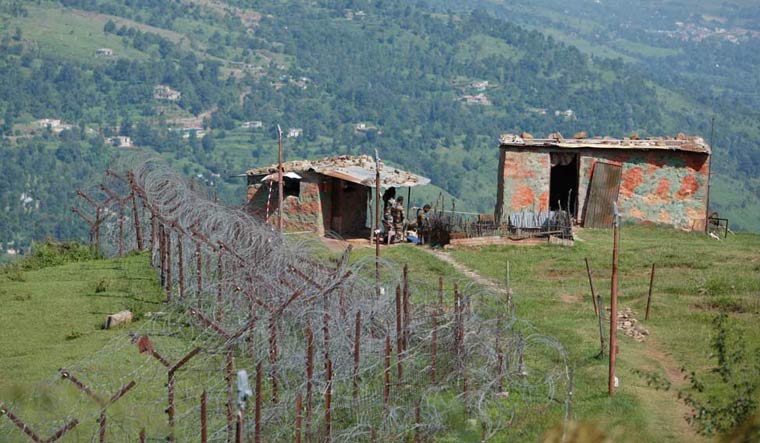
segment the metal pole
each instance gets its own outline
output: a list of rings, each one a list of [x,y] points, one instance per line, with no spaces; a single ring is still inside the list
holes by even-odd
[[[196,261],[197,273],[197,295],[198,297],[197,302],[197,306],[200,311],[202,308],[202,251],[200,242],[196,242]]]
[[[332,369],[332,363],[329,356],[326,361],[326,377],[327,385],[325,391],[325,443],[331,443],[331,416],[332,410],[331,406],[332,400],[332,380],[333,376]]]
[[[302,395],[299,391],[296,398],[296,419],[295,426],[296,428],[295,443],[301,443],[302,423]]]
[[[598,320],[600,337],[600,341],[601,349],[599,354],[600,358],[604,356],[606,347],[605,339],[604,334],[604,321],[605,323],[604,317],[605,315],[603,303],[601,295],[597,295],[597,304],[599,308],[599,313]]]
[[[598,317],[599,313],[599,309],[597,303],[596,295],[592,276],[592,272],[587,258],[584,258],[587,270],[587,273],[591,291],[592,299],[595,313]]]
[[[645,320],[649,320],[650,312],[651,301],[652,299],[653,285],[655,274],[655,265],[653,262],[650,278],[649,290],[648,295],[646,309]]]
[[[306,438],[308,442],[310,439],[311,428],[312,410],[313,382],[314,356],[314,336],[310,324],[307,323],[306,328],[307,353],[306,370],[307,379],[306,390]]]
[[[385,342],[385,347],[384,370],[384,408],[387,410],[389,402],[390,390],[390,380],[391,346],[390,335],[386,333]]]
[[[437,343],[438,322],[437,317],[438,308],[435,308],[432,317],[432,326],[433,326],[431,342],[431,380],[432,384],[436,384],[436,365]]]
[[[402,300],[403,302],[403,350],[406,351],[409,346],[410,323],[409,296],[408,269],[408,265],[406,263],[403,268],[403,288],[402,292],[403,296]]]
[[[180,299],[184,299],[184,292],[185,287],[184,282],[184,265],[183,248],[183,244],[181,234],[178,233],[177,238],[177,248],[178,264],[178,268],[179,276],[178,274],[179,296]]]
[[[353,384],[353,399],[355,404],[357,404],[359,392],[359,377],[360,355],[361,324],[361,311],[357,311],[355,321],[354,348],[354,361]]]
[[[399,383],[402,381],[403,377],[402,356],[403,348],[403,329],[402,322],[401,287],[397,285],[395,302],[396,306],[396,328],[397,362],[397,372]]]
[[[134,220],[135,232],[136,239],[138,251],[143,251],[143,242],[140,224],[139,214],[137,201],[137,197],[133,190],[131,193],[131,196],[133,204],[133,216]]]
[[[221,323],[222,319],[222,315],[223,297],[222,291],[223,291],[222,285],[223,275],[223,249],[219,249],[218,255],[217,268],[217,276],[218,280],[217,285],[217,300],[216,321]]]
[[[507,303],[507,309],[511,311],[512,297],[511,285],[510,276],[510,264],[509,260],[507,260],[506,265],[506,281]]]
[[[201,406],[200,410],[201,418],[201,443],[207,443],[208,439],[207,430],[207,396],[205,388],[201,395]]]
[[[278,190],[279,194],[278,221],[278,228],[280,232],[283,232],[283,200],[284,196],[283,179],[283,154],[282,135],[282,131],[278,123],[277,127],[278,133]]]
[[[705,212],[705,233],[707,234],[709,231],[710,200],[711,170],[712,152],[708,157],[708,174],[707,191]],[[710,149],[713,150],[714,133],[715,115],[712,116],[711,123]]]
[[[169,303],[171,302],[172,287],[172,267],[171,236],[171,231],[167,226],[164,231],[165,239],[166,268],[166,302]]]
[[[617,349],[617,338],[616,334],[617,320],[618,270],[619,234],[619,212],[616,202],[613,207],[615,215],[613,229],[613,251],[612,270],[611,293],[610,331],[609,373],[608,378],[608,387],[609,395],[613,396],[615,392],[615,369]]]
[[[242,443],[243,437],[243,415],[241,411],[238,411],[236,424],[235,437],[235,442],[238,443]]]
[[[233,358],[233,349],[232,344],[228,344],[226,352],[226,359],[225,368],[226,370],[225,379],[227,387],[227,400],[226,405],[227,427],[228,440],[232,440],[234,432],[234,423],[235,419],[233,409],[234,400],[233,393],[233,367],[234,363]]]
[[[124,252],[123,244],[124,242],[124,211],[123,204],[122,200],[118,200],[119,208],[119,228],[118,251],[118,256],[123,258]]]
[[[380,293],[380,246],[380,239],[379,235],[380,229],[380,203],[381,199],[380,194],[380,160],[378,151],[376,149],[376,163],[375,167],[376,171],[375,182],[375,225],[376,229],[374,234],[375,242],[375,277],[376,295],[379,299]]]
[[[269,355],[271,368],[270,369],[270,376],[272,387],[272,401],[276,406],[278,403],[278,395],[279,391],[278,386],[278,356],[277,333],[277,326],[275,318],[273,314],[270,318],[269,329],[270,327],[270,337],[269,341],[270,349]]]
[[[258,362],[256,369],[256,393],[255,406],[254,439],[254,443],[261,443],[261,418],[262,396],[262,363]]]

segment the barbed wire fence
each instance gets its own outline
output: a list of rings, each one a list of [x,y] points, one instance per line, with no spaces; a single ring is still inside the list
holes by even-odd
[[[95,441],[308,442],[424,442],[463,427],[475,428],[483,442],[501,435],[521,436],[526,418],[551,408],[564,408],[566,421],[571,418],[572,378],[563,346],[516,316],[510,299],[466,281],[417,279],[393,262],[372,257],[350,261],[350,247],[337,259],[317,260],[311,239],[284,236],[239,210],[211,201],[160,160],[142,159],[121,162],[106,172],[103,183],[81,191],[81,205],[75,209],[90,226],[93,245],[106,257],[147,250],[165,295],[165,305],[144,315],[139,327],[125,330],[83,361],[71,362],[34,390],[3,401],[0,410],[9,420],[0,420],[0,441]],[[380,281],[375,281],[375,260],[380,260]],[[243,369],[250,380],[250,393],[245,387]]]

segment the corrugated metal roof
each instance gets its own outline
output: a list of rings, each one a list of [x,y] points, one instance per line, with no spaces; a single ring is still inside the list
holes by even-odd
[[[375,162],[372,157],[365,155],[359,156],[341,156],[327,157],[320,160],[297,160],[283,163],[284,172],[297,172],[310,171],[370,187],[374,187],[376,174]],[[380,188],[397,187],[412,187],[430,184],[430,179],[386,165],[381,162],[380,175]],[[267,167],[250,169],[245,173],[249,176],[265,176],[277,172],[277,164]]]
[[[702,138],[680,134],[674,138],[670,137],[653,137],[642,140],[629,138],[617,139],[609,137],[603,137],[572,139],[564,139],[558,134],[553,134],[549,138],[539,139],[513,134],[503,134],[500,138],[501,147],[582,149],[584,148],[605,149],[654,150],[683,151],[710,154],[712,149]]]

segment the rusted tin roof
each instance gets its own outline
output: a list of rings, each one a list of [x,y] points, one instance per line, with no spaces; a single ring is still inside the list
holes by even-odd
[[[578,139],[573,138],[567,139],[556,133],[544,139],[539,139],[513,134],[503,134],[500,138],[500,147],[584,149],[582,148],[606,149],[651,150],[660,150],[681,151],[710,154],[712,149],[702,138],[680,134],[674,138],[670,137],[652,137],[641,140],[629,138],[617,139],[609,137],[582,138]]]
[[[296,172],[313,171],[317,173],[374,188],[376,175],[375,160],[368,155],[352,156],[343,155],[323,158],[319,160],[297,160],[283,163],[284,172]],[[380,188],[397,187],[412,187],[430,184],[430,179],[386,165],[381,162],[380,175]],[[277,172],[277,164],[271,166],[251,169],[246,172],[246,176],[266,176]]]

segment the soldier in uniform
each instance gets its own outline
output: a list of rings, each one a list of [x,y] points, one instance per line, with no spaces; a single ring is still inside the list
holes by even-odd
[[[384,211],[382,222],[386,235],[386,239],[389,244],[394,236],[394,219],[392,213],[392,208],[389,206],[387,206]]]
[[[422,208],[418,209],[417,213],[416,222],[417,234],[421,244],[425,244],[429,239],[430,223],[427,215],[431,208],[430,204],[425,204]]]
[[[398,196],[396,200],[396,205],[394,209],[392,209],[393,218],[395,235],[396,235],[395,242],[404,242],[404,225],[405,219],[404,204],[404,200],[402,196]]]

